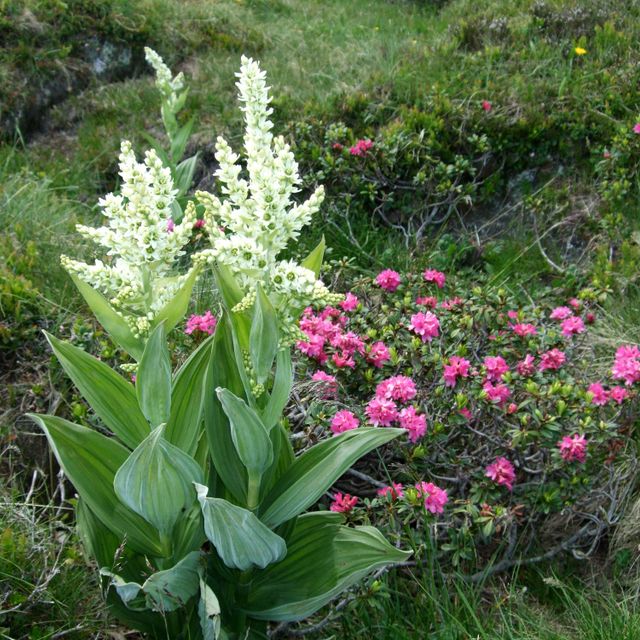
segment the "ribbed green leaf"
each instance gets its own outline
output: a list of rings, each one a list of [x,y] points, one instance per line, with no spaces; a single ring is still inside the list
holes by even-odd
[[[319,277],[326,246],[324,235],[318,244],[308,256],[302,261],[301,266],[309,269],[315,273],[316,277]]]
[[[216,640],[219,638],[221,625],[220,617],[221,609],[217,597],[211,588],[200,578],[200,598],[198,610],[203,640]]]
[[[229,315],[228,318],[242,347],[249,349],[250,323],[247,314],[243,313],[232,313],[232,309],[244,298],[244,293],[238,284],[230,270],[224,265],[219,263],[215,265],[214,270],[217,285],[222,297],[224,305]]]
[[[141,358],[144,347],[143,340],[134,336],[129,326],[122,316],[118,314],[101,294],[78,277],[72,274],[71,277],[76,286],[98,320],[116,343],[137,360]]]
[[[164,424],[155,429],[136,449],[122,465],[115,476],[114,483],[115,492],[126,505],[156,527],[160,533],[169,536],[177,519],[194,501],[192,482],[202,482],[203,476],[201,468],[191,457],[163,438]]]
[[[51,347],[67,374],[103,423],[109,429],[125,444],[134,449],[149,433],[149,426],[139,407],[134,387],[104,363],[78,348],[62,341],[45,332],[46,337]]]
[[[216,392],[230,423],[232,439],[239,457],[248,472],[262,473],[273,461],[273,450],[271,441],[269,437],[269,433],[258,414],[246,404],[247,403],[227,389],[217,388]]]
[[[119,538],[96,517],[82,498],[79,498],[75,512],[77,529],[80,538],[87,553],[94,559],[99,567],[112,567],[116,557],[116,553],[122,542]]]
[[[187,310],[193,288],[200,272],[199,267],[193,267],[181,288],[177,292],[173,297],[156,315],[153,321],[153,328],[164,321],[165,326],[165,330],[167,334],[181,321]]]
[[[197,154],[190,157],[179,163],[176,168],[175,175],[175,184],[178,191],[178,196],[181,196],[187,193],[192,183],[194,173],[197,165],[198,156]]]
[[[182,126],[176,133],[171,141],[171,158],[174,163],[178,161],[183,155],[195,121],[194,118],[192,118]],[[171,163],[165,162],[165,167]]]
[[[202,420],[205,389],[204,385],[213,349],[214,336],[210,336],[196,349],[178,371],[174,378],[171,395],[171,412],[165,431],[165,438],[170,442],[192,456],[196,453],[198,441],[202,432],[200,428]]]
[[[204,517],[204,527],[207,537],[212,543],[225,565],[235,569],[246,570],[254,566],[263,568],[272,563],[280,560],[286,555],[286,545],[284,540],[269,529],[249,510],[234,505],[224,499],[207,497],[208,490],[206,486],[195,484]]]
[[[275,374],[273,386],[266,406],[262,413],[263,421],[267,429],[271,429],[281,418],[285,407],[289,399],[293,382],[293,370],[291,360],[291,355],[289,349],[282,349],[277,352]]]
[[[142,411],[153,427],[166,423],[169,419],[171,404],[171,363],[167,343],[164,324],[161,323],[153,330],[148,339],[137,371],[136,382],[136,389],[138,401]]]
[[[228,326],[228,315],[224,314],[217,327],[214,336],[214,354],[211,359],[205,383],[204,420],[210,456],[221,482],[239,503],[246,503],[247,472],[239,457],[232,439],[230,423],[215,392],[216,388],[223,387],[238,395],[243,393],[243,385],[237,371],[230,330]]]
[[[250,333],[250,356],[257,383],[264,384],[270,375],[272,366],[278,350],[279,336],[276,314],[270,301],[258,283],[257,287]]]
[[[350,528],[339,524],[334,514],[324,513],[306,514],[299,518],[294,531],[288,543],[288,555],[283,561],[254,574],[246,612],[252,617],[259,619],[289,621],[298,620],[309,616],[374,569],[390,564],[404,561],[411,554],[397,549],[387,542],[380,532],[371,527]]]
[[[80,496],[85,501],[93,513],[122,540],[125,536],[130,547],[140,553],[155,556],[166,556],[169,550],[163,545],[157,532],[151,525],[121,502],[116,495],[113,486],[114,478],[118,470],[126,460],[130,452],[116,441],[90,429],[79,426],[57,417],[28,414],[42,428],[60,465]]]
[[[406,433],[404,430],[389,428],[359,428],[331,438],[314,446],[298,457],[279,479],[264,500],[261,509],[261,519],[267,526],[274,527],[299,514],[312,504],[357,460],[370,451],[394,438]]]
[[[173,611],[185,605],[198,591],[200,578],[199,573],[201,555],[200,551],[194,551],[186,556],[179,562],[169,569],[153,573],[142,585],[135,582],[127,582],[120,576],[105,569],[101,569],[101,575],[111,577],[111,584],[126,605],[134,610],[140,610],[144,608],[137,603],[133,604],[141,591],[145,597],[145,606],[153,611],[163,613]]]

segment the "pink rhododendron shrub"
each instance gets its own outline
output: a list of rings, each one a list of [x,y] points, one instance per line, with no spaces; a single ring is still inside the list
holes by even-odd
[[[332,398],[309,395],[305,419],[295,427],[313,439],[364,426],[380,428],[397,427],[406,430],[406,438],[389,445],[378,456],[360,462],[352,477],[339,480],[331,509],[350,512],[349,518],[397,528],[397,535],[403,536],[401,522],[418,531],[431,528],[444,559],[472,572],[504,542],[514,539],[533,555],[546,541],[546,533],[559,516],[567,521],[565,549],[588,547],[608,527],[587,527],[604,509],[616,508],[621,469],[633,458],[635,446],[631,437],[640,380],[640,347],[631,344],[603,351],[589,334],[599,315],[596,291],[584,290],[576,297],[518,300],[505,291],[480,285],[471,289],[466,281],[458,289],[455,276],[429,267],[412,275],[386,269],[369,281],[359,280],[339,307],[304,311],[300,325],[305,338],[298,343],[299,371],[318,381],[329,375],[336,385]],[[556,536],[554,544],[565,543]]]

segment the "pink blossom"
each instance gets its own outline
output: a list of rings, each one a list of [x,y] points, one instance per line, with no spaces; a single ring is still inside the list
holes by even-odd
[[[464,407],[457,412],[469,421],[473,416],[471,412],[468,408]]]
[[[565,306],[560,306],[553,309],[549,317],[554,320],[563,320],[567,318],[573,314],[572,310]]]
[[[503,375],[509,371],[509,368],[505,360],[500,356],[486,356],[483,363],[486,371],[486,376],[489,381],[499,382],[503,379]]]
[[[432,282],[436,284],[439,288],[443,288],[446,280],[445,274],[439,271],[432,269],[428,269],[423,272],[423,277],[426,282]]]
[[[485,476],[489,478],[498,484],[505,486],[510,490],[512,490],[515,479],[515,470],[513,464],[507,459],[503,457],[498,457],[494,462],[486,467]]]
[[[352,311],[356,309],[358,305],[358,299],[355,295],[348,291],[345,296],[345,300],[340,303],[340,307],[346,312]]]
[[[349,150],[351,155],[363,157],[373,146],[373,142],[368,139],[359,139]]]
[[[218,320],[212,315],[210,310],[208,310],[202,315],[198,315],[194,314],[189,317],[184,333],[191,334],[197,331],[205,333],[209,335],[213,334]]]
[[[507,407],[507,413],[510,414],[516,413],[518,409],[518,405],[515,403],[510,403]]]
[[[197,219],[194,224],[193,227],[193,229],[200,229],[204,227],[205,225],[205,220],[203,219]]]
[[[401,410],[399,414],[399,420],[400,428],[407,430],[409,439],[413,444],[426,433],[427,426],[425,416],[417,413],[415,407],[410,406]]]
[[[359,426],[359,420],[353,413],[347,410],[339,410],[334,416],[331,423],[331,430],[334,434],[338,434],[355,429]]]
[[[391,400],[375,396],[368,404],[365,411],[370,421],[373,426],[389,426],[398,419],[398,413],[396,404]]]
[[[390,269],[386,269],[379,273],[375,280],[376,283],[382,288],[390,292],[394,292],[397,289],[401,282],[401,278],[399,273],[395,271]]]
[[[435,337],[439,336],[439,328],[440,326],[438,318],[431,312],[419,312],[411,316],[411,321],[409,327],[415,333],[420,336],[423,342],[431,341]]]
[[[462,298],[458,297],[455,297],[450,299],[441,301],[439,307],[446,310],[450,310],[457,306],[461,305],[464,302]]]
[[[342,151],[344,147],[343,146],[341,143],[337,142],[336,142],[332,144],[332,149],[336,150],[337,151]]]
[[[635,124],[633,128],[633,132],[636,134],[640,134],[640,122],[639,122]]]
[[[562,459],[568,462],[577,461],[581,463],[585,462],[587,450],[587,441],[583,435],[575,434],[572,436],[565,436],[558,444]]]
[[[324,364],[328,358],[327,354],[324,351],[324,347],[326,342],[326,338],[320,335],[314,334],[309,337],[308,341],[298,341],[296,345],[299,351],[312,358],[316,359],[320,364]]]
[[[596,317],[594,313],[592,312],[588,312],[585,317],[585,321],[589,324],[594,324],[596,320]]]
[[[391,357],[389,351],[382,341],[377,341],[371,345],[367,354],[367,360],[377,368],[381,368],[385,362],[389,361]]]
[[[174,231],[175,227],[175,223],[173,219],[169,218],[167,221],[167,223],[166,228],[168,233],[172,233]]]
[[[337,368],[355,368],[355,361],[352,356],[344,352],[340,353],[334,353],[332,356],[332,360]]]
[[[415,484],[415,486],[419,494],[424,500],[425,507],[430,513],[435,514],[443,513],[444,509],[444,505],[448,502],[448,497],[447,492],[433,483],[421,481]]]
[[[565,353],[556,348],[555,348],[543,353],[540,356],[541,361],[539,367],[540,372],[549,369],[550,370],[557,370],[565,363],[566,359]]]
[[[602,385],[598,382],[590,384],[587,390],[591,397],[591,403],[598,406],[606,405],[609,399],[609,395]]]
[[[311,378],[313,382],[318,382],[323,392],[323,396],[325,399],[333,396],[338,391],[338,385],[336,377],[327,373],[323,370],[319,370],[313,374]]]
[[[569,300],[568,304],[575,310],[579,309],[582,305],[582,303],[578,299],[574,297]]]
[[[489,401],[493,403],[503,405],[510,396],[510,391],[506,384],[500,383],[494,384],[488,380],[483,383],[483,389],[486,394]]]
[[[518,311],[514,310],[508,310],[507,313],[508,318],[512,320],[517,320],[519,315]]]
[[[640,351],[637,346],[625,345],[617,349],[615,356],[614,364],[611,371],[614,379],[620,379],[624,380],[626,385],[629,386],[640,380]]]
[[[629,396],[628,390],[623,387],[615,386],[610,390],[609,394],[611,399],[617,403],[622,404]]]
[[[377,490],[377,496],[392,498],[390,499],[394,501],[400,499],[404,497],[403,485],[400,483],[392,482],[392,485],[383,487]]]
[[[529,335],[534,335],[538,332],[536,328],[533,324],[527,323],[519,323],[511,326],[511,328],[515,334],[521,337],[525,337]]]
[[[437,298],[430,296],[424,297],[418,297],[416,300],[416,304],[421,306],[425,306],[431,308],[435,308],[438,303]]]
[[[486,112],[490,112],[492,109],[492,105],[489,101],[485,100],[483,100],[481,104],[482,105],[482,109]]]
[[[338,512],[347,513],[353,510],[358,501],[358,498],[347,493],[343,494],[339,492],[334,495],[332,503],[330,506],[330,510],[334,512]]]
[[[470,362],[464,358],[456,356],[452,356],[449,360],[449,364],[444,366],[444,374],[445,386],[454,387],[459,378],[468,378],[469,372]]]
[[[412,399],[416,396],[416,387],[414,382],[410,377],[399,375],[387,379],[379,383],[376,388],[376,397],[405,402]]]
[[[584,321],[579,317],[575,316],[571,316],[562,321],[561,325],[562,333],[565,337],[569,337],[576,334],[583,333],[585,330]]]
[[[530,377],[535,373],[535,369],[534,358],[531,354],[527,354],[523,360],[517,363],[516,368],[519,375],[523,377]]]

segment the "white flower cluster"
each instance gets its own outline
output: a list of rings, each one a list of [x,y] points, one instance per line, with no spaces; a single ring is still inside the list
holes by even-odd
[[[182,248],[189,241],[196,218],[195,206],[190,203],[180,224],[174,224],[171,218],[172,204],[176,195],[170,170],[164,166],[153,149],[146,152],[144,163],[138,163],[129,141],[122,141],[119,164],[122,186],[120,195],[109,194],[99,201],[107,221],[106,227],[93,228],[78,224],[77,229],[83,235],[105,248],[110,259],[106,262],[98,260],[92,265],[62,256],[60,260],[66,269],[105,295],[112,305],[127,321],[136,335],[145,334],[153,317],[176,293],[192,272],[178,276],[174,275],[175,261],[185,253]]]
[[[173,105],[178,100],[177,93],[183,89],[184,85],[184,77],[182,71],[173,78],[171,71],[158,53],[149,47],[144,47],[146,61],[154,68],[156,76],[156,85],[162,94],[163,98]]]
[[[281,136],[274,138],[271,132],[273,125],[269,118],[272,112],[265,73],[254,60],[243,56],[237,85],[246,123],[244,139],[246,171],[239,162],[239,157],[221,136],[216,141],[216,158],[219,164],[216,174],[226,199],[222,200],[208,192],[196,192],[199,202],[204,205],[206,226],[213,247],[197,256],[201,260],[217,261],[228,267],[248,295],[255,290],[256,282],[260,282],[278,311],[285,330],[293,324],[301,308],[313,303],[327,304],[341,297],[332,295],[312,271],[292,261],[278,260],[277,256],[290,241],[298,238],[301,230],[318,210],[324,198],[323,188],[319,187],[304,203],[296,204],[291,197],[299,190],[300,178],[297,164],[289,146]]]

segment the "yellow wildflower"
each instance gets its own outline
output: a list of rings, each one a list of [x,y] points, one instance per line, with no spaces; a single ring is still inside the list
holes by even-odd
[[[581,47],[575,47],[574,51],[576,55],[581,56],[585,55],[587,52],[587,50]]]

